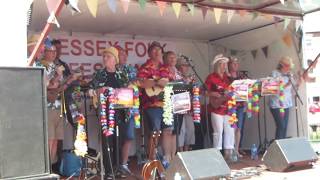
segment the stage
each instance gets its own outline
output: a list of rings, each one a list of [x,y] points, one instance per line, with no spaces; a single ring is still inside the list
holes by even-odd
[[[309,180],[315,180],[319,179],[320,175],[320,160],[317,161],[312,168],[304,169],[299,169],[294,171],[284,172],[274,172],[267,170],[262,161],[260,160],[263,156],[259,156],[259,160],[251,160],[249,155],[245,155],[244,157],[240,158],[238,162],[228,163],[231,170],[231,176],[229,179],[235,180],[240,179],[246,179],[269,180],[299,180],[305,178]],[[129,177],[125,179],[130,180],[142,179],[141,174],[140,176],[142,167],[136,165],[136,158],[131,158],[130,168],[137,177]],[[89,179],[96,180],[100,180],[100,177],[92,177]],[[79,178],[71,178],[75,180]],[[68,178],[62,178],[64,180]],[[117,178],[120,179],[122,178]]]

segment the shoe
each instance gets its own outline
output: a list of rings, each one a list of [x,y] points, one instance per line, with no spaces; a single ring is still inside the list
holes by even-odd
[[[162,160],[162,164],[165,169],[167,169],[170,165],[170,163],[166,160]]]
[[[131,175],[132,173],[130,169],[128,168],[128,164],[123,164],[125,165],[120,165],[119,170],[122,174]]]
[[[104,180],[113,180],[113,175],[111,174],[107,174],[104,176]]]
[[[122,179],[127,178],[127,175],[122,172],[120,170],[116,172],[116,176],[115,176],[117,179],[120,178]]]

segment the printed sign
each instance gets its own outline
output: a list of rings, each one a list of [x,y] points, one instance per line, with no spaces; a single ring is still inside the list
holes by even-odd
[[[190,94],[189,92],[182,92],[184,93],[173,94],[171,98],[173,106],[173,113],[185,113],[189,111],[190,111],[191,107],[191,103]]]

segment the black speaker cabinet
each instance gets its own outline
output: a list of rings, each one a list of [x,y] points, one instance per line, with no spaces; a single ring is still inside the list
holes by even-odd
[[[272,143],[264,154],[262,160],[267,167],[272,171],[276,171],[279,172],[296,170],[304,168],[312,167],[312,162],[314,162],[318,159],[316,153],[315,153],[307,139],[303,138],[291,138],[287,139],[276,140]]]
[[[53,179],[57,177],[50,174],[49,157],[48,153],[47,132],[46,92],[44,82],[44,70],[41,68],[16,68],[0,67],[0,179]]]
[[[211,149],[207,149],[191,151],[187,152],[179,152],[175,157],[167,170],[166,169],[165,175],[166,179],[173,179],[176,172],[180,174],[184,180],[207,180],[217,179],[230,176],[230,170],[219,150],[212,148]]]

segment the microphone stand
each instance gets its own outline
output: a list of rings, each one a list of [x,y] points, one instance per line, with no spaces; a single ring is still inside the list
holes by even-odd
[[[293,83],[291,79],[291,75],[289,78],[288,76],[289,80],[290,85],[291,84],[293,91],[294,89],[295,95],[295,110],[296,120],[297,136],[297,137],[301,136],[299,134],[299,126],[298,122],[299,124],[298,117],[298,107],[297,98],[301,104],[302,106],[303,104],[303,102],[299,94],[297,89]]]
[[[208,89],[206,85],[200,77],[196,70],[194,66],[191,62],[192,61],[189,57],[182,55],[180,56],[184,58],[184,60],[185,58],[188,64],[191,68],[193,72],[196,76],[199,81],[200,81],[201,87],[203,87],[203,88],[206,92]],[[206,133],[207,135],[205,137],[208,143],[210,143],[209,131],[208,112],[207,102],[206,98],[207,100],[206,96],[204,99],[205,109],[206,126]],[[203,137],[204,137],[204,135],[203,130],[201,125],[200,123],[201,132]],[[203,145],[204,147],[204,144]]]

